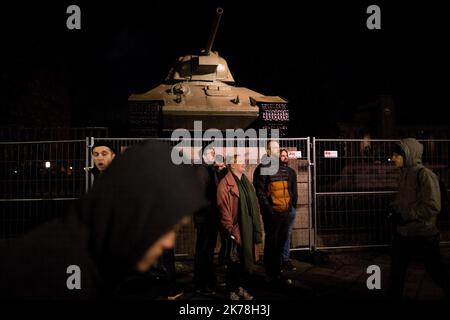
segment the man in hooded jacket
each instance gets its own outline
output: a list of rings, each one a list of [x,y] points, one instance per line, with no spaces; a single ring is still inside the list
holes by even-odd
[[[129,285],[131,279],[146,271],[167,246],[161,240],[164,235],[172,233],[175,227],[183,218],[192,214],[206,205],[203,188],[194,169],[187,166],[175,166],[170,159],[171,150],[168,146],[158,142],[152,142],[127,149],[121,158],[113,162],[92,190],[81,199],[63,218],[46,223],[20,238],[0,243],[0,299],[85,299],[111,297],[122,297],[123,293],[133,295],[133,286]],[[79,274],[79,284],[75,289],[73,283],[74,269]]]
[[[439,182],[435,174],[422,164],[423,145],[414,138],[403,139],[395,146],[392,159],[395,165],[401,170],[399,180],[399,189],[395,199],[391,205],[391,209],[396,225],[392,247],[391,284],[390,291],[391,295],[396,298],[402,298],[405,276],[408,265],[412,259],[417,258],[423,261],[428,272],[434,281],[442,286],[448,297],[449,291],[449,277],[440,255],[439,248],[440,236],[436,224],[437,216],[441,209],[440,192]]]

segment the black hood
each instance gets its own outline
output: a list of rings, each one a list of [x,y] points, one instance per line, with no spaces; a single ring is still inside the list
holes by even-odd
[[[171,148],[161,142],[153,142],[131,147],[124,152],[122,156],[113,162],[97,181],[92,191],[81,198],[62,220],[54,220],[38,227],[21,237],[7,242],[0,242],[0,297],[4,295],[8,297],[57,298],[96,297],[100,295],[114,296],[116,291],[127,278],[136,274],[136,264],[146,251],[158,238],[169,230],[185,216],[191,215],[206,205],[204,184],[199,179],[197,169],[189,165],[173,166],[170,156]],[[82,273],[82,290],[67,290],[66,281],[68,276],[66,270],[69,265],[78,265]]]
[[[88,251],[97,266],[102,277],[108,282],[108,278],[119,278],[123,275],[133,271],[137,262],[145,252],[158,238],[169,230],[185,216],[189,216],[206,205],[204,183],[202,183],[194,166],[184,165],[178,166],[173,164],[170,157],[172,148],[161,142],[151,142],[129,148],[116,160],[109,167],[95,185],[93,190],[83,198],[75,209],[75,215],[68,215],[68,220],[75,218],[79,219],[84,230]],[[71,224],[77,228],[76,222]]]

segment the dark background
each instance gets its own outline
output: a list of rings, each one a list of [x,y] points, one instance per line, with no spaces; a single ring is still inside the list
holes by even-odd
[[[216,6],[223,6],[224,12],[213,49],[226,59],[238,86],[245,86],[266,95],[281,95],[290,101],[292,119],[291,126],[293,136],[308,135],[329,136],[335,134],[335,121],[351,121],[357,107],[375,101],[381,94],[391,94],[395,102],[397,122],[403,124],[437,125],[450,123],[444,114],[449,102],[450,72],[448,41],[448,14],[441,3],[383,3],[379,2],[339,3],[279,1],[264,3],[260,1],[144,1],[100,2],[76,1],[16,1],[12,4],[2,4],[0,8],[0,126],[13,125],[42,127],[51,126],[109,126],[113,135],[123,135],[122,129],[127,121],[127,98],[132,93],[145,92],[163,81],[174,61],[181,55],[196,53],[205,47]],[[81,7],[81,30],[67,30],[66,25],[66,9],[72,3]],[[381,30],[366,29],[367,8],[371,3],[381,6]]]

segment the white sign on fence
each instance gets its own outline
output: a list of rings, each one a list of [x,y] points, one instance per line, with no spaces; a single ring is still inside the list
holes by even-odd
[[[338,151],[336,150],[325,150],[324,153],[324,157],[327,158],[338,158]]]
[[[291,159],[298,159],[302,158],[302,152],[300,151],[288,151],[288,158]]]

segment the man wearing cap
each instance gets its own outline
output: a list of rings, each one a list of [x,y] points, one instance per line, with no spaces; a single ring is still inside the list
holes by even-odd
[[[108,168],[111,163],[114,159],[116,154],[115,150],[112,145],[106,142],[98,142],[93,145],[91,153],[94,161],[94,167],[91,171],[95,179]]]

